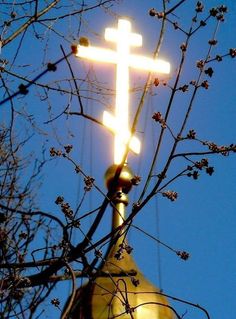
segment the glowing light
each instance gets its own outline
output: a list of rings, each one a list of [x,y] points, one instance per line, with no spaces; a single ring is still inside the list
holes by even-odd
[[[116,64],[116,101],[115,114],[114,116],[105,111],[103,115],[103,124],[109,128],[115,135],[114,156],[114,164],[120,164],[123,158],[128,143],[129,148],[137,155],[140,151],[141,145],[139,140],[134,136],[131,137],[128,120],[129,118],[129,69],[130,67],[141,70],[168,74],[170,71],[170,65],[168,62],[158,59],[154,59],[147,57],[138,55],[130,54],[130,46],[138,47],[142,46],[142,35],[131,32],[131,23],[121,18],[118,22],[118,29],[108,28],[105,29],[105,40],[116,43],[116,51],[90,46],[87,47],[79,45],[76,56],[100,62]]]

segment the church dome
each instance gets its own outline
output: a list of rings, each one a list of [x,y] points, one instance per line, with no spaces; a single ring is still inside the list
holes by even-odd
[[[111,243],[106,256],[104,257],[103,262],[95,278],[77,290],[77,294],[73,305],[70,312],[70,318],[75,319],[110,319],[114,318],[123,319],[174,319],[174,313],[167,300],[156,287],[147,280],[138,268],[130,253],[130,248],[125,241],[124,234],[115,243]],[[113,198],[113,203],[116,207],[113,211],[113,219],[112,223],[113,229],[122,224],[125,216],[125,207],[128,203],[128,199],[123,186],[127,189],[127,180],[132,178],[132,172],[125,168],[118,183],[119,196]],[[109,169],[106,175],[106,182],[112,184],[111,169]],[[114,166],[113,171],[115,175]]]
[[[117,252],[119,248],[116,244],[111,250],[101,270],[101,275],[96,278],[94,282],[90,282],[78,290],[76,299],[77,301],[72,310],[72,319],[109,319],[113,318],[128,319],[174,319],[173,312],[170,307],[167,300],[154,285],[149,282],[139,270],[131,255],[124,251],[124,257],[120,260],[117,259]]]

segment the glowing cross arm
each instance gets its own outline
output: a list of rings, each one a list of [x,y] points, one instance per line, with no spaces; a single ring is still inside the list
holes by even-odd
[[[153,72],[160,73],[169,74],[170,72],[170,63],[160,59],[153,59],[148,57],[131,54],[129,57],[129,66],[134,68],[136,69]]]
[[[117,58],[117,54],[116,52],[109,49],[105,49],[97,47],[89,46],[87,47],[79,45],[77,47],[77,51],[76,56],[79,57],[100,62],[104,62],[109,63],[116,64]]]
[[[128,66],[137,69],[153,72],[168,74],[170,73],[170,64],[164,60],[158,59],[154,59],[147,57],[131,54],[130,54],[128,58]],[[76,56],[95,61],[108,63],[117,64],[118,57],[117,52],[109,49],[105,49],[97,47],[89,46],[87,47],[79,45],[78,44]]]
[[[125,149],[127,146],[128,141],[129,143],[129,149],[135,153],[135,154],[139,154],[140,153],[141,145],[140,141],[134,136],[133,135],[130,140],[130,137],[131,133],[124,128],[122,127],[122,123],[118,123],[117,119],[109,113],[105,111],[104,110],[103,117],[103,124],[111,131],[115,134],[115,137],[119,136],[120,141],[123,145],[123,147],[115,148],[115,152],[114,156],[115,160],[115,163],[120,163],[124,154]]]

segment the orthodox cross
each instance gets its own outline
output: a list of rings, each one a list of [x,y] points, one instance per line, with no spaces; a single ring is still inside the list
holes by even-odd
[[[137,154],[140,152],[140,141],[134,136],[130,137],[129,120],[129,67],[151,72],[166,73],[166,74],[170,72],[170,65],[169,63],[159,59],[155,59],[130,53],[130,47],[142,47],[142,35],[131,32],[131,24],[129,21],[122,19],[118,19],[118,29],[110,28],[105,28],[105,40],[116,43],[116,51],[92,46],[86,46],[78,45],[78,48],[76,56],[91,60],[95,60],[101,62],[111,63],[116,65],[116,100],[115,115],[111,115],[108,111],[104,111],[103,116],[103,124],[111,130],[115,134],[114,151],[114,164],[120,164],[122,160],[128,143],[131,150]]]

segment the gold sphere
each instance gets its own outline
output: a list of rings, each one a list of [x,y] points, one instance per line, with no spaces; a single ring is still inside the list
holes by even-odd
[[[131,189],[132,187],[132,180],[134,176],[130,168],[126,165],[124,165],[116,182],[115,180],[115,176],[119,169],[119,165],[114,164],[108,168],[105,174],[105,182],[106,186],[109,191],[113,189],[116,190],[121,189],[123,193],[127,194]]]

